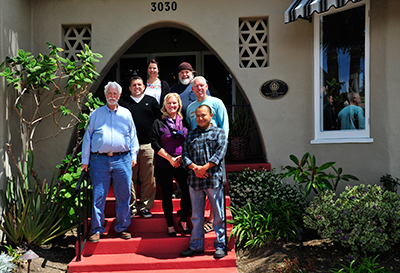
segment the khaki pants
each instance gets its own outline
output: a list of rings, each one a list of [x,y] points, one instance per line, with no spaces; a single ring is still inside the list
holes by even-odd
[[[146,209],[150,210],[153,205],[156,193],[156,187],[154,175],[154,167],[153,165],[154,151],[151,147],[151,144],[141,144],[137,156],[137,164],[134,166],[133,171],[131,189],[131,205],[132,211],[136,213],[139,211]],[[139,178],[141,185],[141,195],[140,202],[137,202],[135,187]]]

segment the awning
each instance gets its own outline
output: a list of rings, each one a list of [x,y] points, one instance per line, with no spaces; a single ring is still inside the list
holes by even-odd
[[[328,11],[332,6],[339,8],[345,6],[348,2],[352,1],[353,2],[358,2],[362,0],[294,0],[290,7],[285,11],[285,23],[289,23],[301,18],[305,19],[310,17],[314,12],[321,13]]]

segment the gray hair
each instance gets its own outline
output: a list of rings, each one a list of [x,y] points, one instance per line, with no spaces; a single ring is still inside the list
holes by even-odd
[[[352,102],[353,100],[353,98],[357,97],[357,94],[359,97],[359,92],[354,92],[350,91],[348,94],[348,98],[349,102]]]
[[[204,81],[205,84],[207,84],[207,80],[202,76],[197,76],[193,79],[192,83],[193,82],[196,80],[200,80]]]
[[[122,88],[118,83],[114,81],[115,82],[108,82],[108,83],[104,88],[104,93],[106,94],[108,90],[110,87],[113,88],[117,88],[119,94],[123,93],[122,92]]]

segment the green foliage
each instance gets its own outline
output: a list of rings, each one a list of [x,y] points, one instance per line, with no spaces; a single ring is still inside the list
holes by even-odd
[[[63,174],[59,175],[60,185],[53,188],[53,193],[59,193],[55,195],[56,201],[61,204],[63,209],[66,213],[63,218],[61,222],[63,229],[69,229],[76,226],[79,221],[78,208],[78,195],[75,189],[78,180],[81,174],[81,153],[79,153],[74,157],[72,159],[72,155],[67,155],[60,165],[57,165],[57,168],[61,170]],[[89,187],[89,184],[87,180],[83,180],[83,187]],[[89,191],[89,196],[91,196]]]
[[[228,238],[235,236],[237,243],[246,242],[244,247],[260,247],[272,240],[281,238],[287,241],[292,240],[296,238],[296,221],[301,215],[301,213],[295,205],[281,200],[267,199],[264,205],[261,209],[256,206],[249,204],[240,210],[230,207],[233,215],[233,220],[227,220],[227,222],[233,224],[233,228]]]
[[[100,54],[92,52],[86,44],[84,51],[77,55],[78,60],[74,61],[61,57],[62,48],[59,48],[54,45],[47,43],[50,51],[47,56],[40,54],[35,57],[29,52],[19,49],[16,57],[6,57],[6,59],[0,66],[0,75],[6,79],[8,85],[12,85],[17,91],[16,99],[14,102],[14,109],[23,123],[27,126],[27,137],[25,145],[25,149],[34,150],[34,144],[42,138],[33,142],[36,127],[45,119],[51,119],[55,124],[58,131],[43,139],[56,136],[61,132],[74,127],[79,124],[82,129],[86,123],[87,116],[81,115],[84,102],[89,92],[88,89],[98,75],[94,63],[100,61],[96,58],[103,58]],[[33,111],[27,111],[24,103],[25,99],[31,101],[34,107]]]
[[[342,265],[343,267],[340,269],[331,269],[330,272],[335,273],[389,273],[389,271],[387,271],[377,263],[376,264],[376,259],[377,259],[379,255],[378,255],[374,258],[367,257],[363,259],[362,258],[362,262],[357,268],[356,265],[356,260],[352,260],[349,267]]]
[[[301,192],[297,186],[293,186],[282,182],[282,174],[275,171],[274,169],[270,171],[264,170],[252,170],[246,169],[243,171],[229,176],[229,192],[231,199],[231,206],[238,210],[250,203],[259,208],[263,208],[267,199],[276,199],[291,203],[296,205],[300,211],[305,210],[305,201]]]
[[[67,230],[62,229],[60,223],[63,213],[60,204],[56,203],[50,190],[53,186],[53,183],[48,184],[44,180],[42,184],[32,176],[33,152],[28,151],[27,155],[28,161],[19,164],[18,169],[18,176],[7,183],[7,188],[6,192],[0,191],[4,207],[3,217],[4,223],[0,228],[7,237],[7,241],[11,244],[15,245],[19,245],[23,242],[35,245],[40,245],[60,235],[64,234]],[[32,190],[30,186],[31,182],[34,185]]]
[[[393,245],[400,240],[400,197],[395,193],[388,191],[383,191],[378,185],[347,186],[335,201],[335,193],[330,190],[325,191],[315,197],[306,210],[306,215],[304,219],[305,226],[316,230],[322,238],[328,238],[335,242],[339,242],[343,247],[350,248],[354,254],[363,253],[367,253],[384,252],[390,250]]]
[[[353,175],[347,174],[342,174],[343,171],[341,167],[337,169],[333,166],[337,163],[335,162],[328,162],[321,165],[320,167],[316,165],[316,159],[314,155],[312,156],[308,152],[303,155],[301,161],[294,155],[290,155],[290,158],[296,166],[287,166],[284,168],[288,171],[284,175],[284,177],[294,177],[294,181],[301,184],[305,184],[305,196],[307,197],[310,193],[312,188],[316,194],[319,194],[325,190],[330,189],[335,191],[340,180],[349,181],[350,179],[358,181],[359,179]],[[333,173],[327,173],[326,170],[330,168],[335,172]]]
[[[304,267],[302,266],[297,258],[296,258],[292,260],[290,259],[284,259],[285,265],[279,269],[276,264],[273,267],[273,272],[282,273],[309,273],[313,271],[314,269],[314,264],[313,260],[309,260],[307,265]]]
[[[23,254],[18,253],[11,245],[6,245],[4,246],[7,250],[7,254],[12,257],[13,257],[13,258],[12,262],[15,263],[19,260],[22,255]]]
[[[383,175],[380,179],[380,181],[383,185],[383,188],[386,190],[394,192],[397,192],[396,187],[400,185],[400,183],[399,178],[394,178],[389,174],[385,174],[387,175]]]
[[[13,264],[13,260],[14,258],[3,252],[0,255],[0,272],[12,272],[13,268],[17,267],[15,266],[17,265]]]

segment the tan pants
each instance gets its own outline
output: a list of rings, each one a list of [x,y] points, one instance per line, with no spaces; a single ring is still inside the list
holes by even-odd
[[[153,165],[154,151],[151,147],[151,144],[144,144],[139,146],[139,150],[137,156],[137,164],[134,166],[133,171],[131,189],[131,206],[132,210],[136,213],[141,210],[148,209],[150,210],[153,205],[156,193],[156,187],[154,175],[154,167]],[[137,202],[136,192],[135,189],[138,179],[140,180],[141,184],[141,195],[140,202]]]

